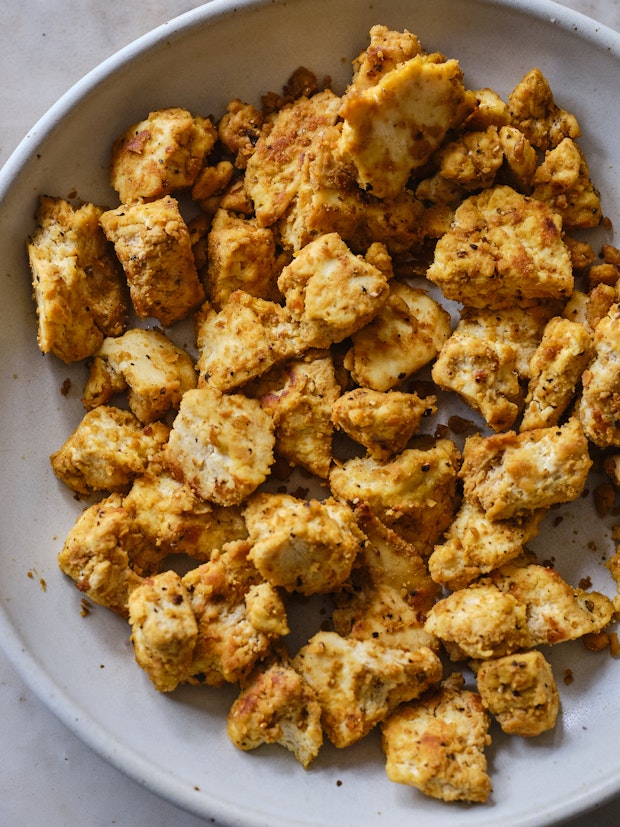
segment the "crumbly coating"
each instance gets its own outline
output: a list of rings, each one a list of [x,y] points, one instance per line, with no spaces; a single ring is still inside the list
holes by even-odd
[[[188,678],[198,635],[198,625],[181,577],[173,571],[167,571],[147,579],[129,596],[129,619],[135,658],[139,666],[145,670],[155,687],[161,692],[170,692]]]
[[[235,166],[240,169],[245,169],[249,158],[253,154],[255,145],[259,137],[264,120],[262,113],[258,111],[251,105],[236,98],[227,105],[225,113],[218,123],[218,136],[223,145],[235,156]]]
[[[338,589],[349,576],[353,563],[364,542],[364,536],[358,527],[353,513],[349,507],[330,498],[322,501],[300,499],[288,494],[257,493],[250,499],[244,511],[244,515],[252,548],[249,557],[264,578],[277,587],[307,595],[330,592]]]
[[[526,193],[530,192],[533,178],[537,168],[538,160],[537,153],[524,134],[518,129],[509,125],[501,126],[498,133],[504,155],[504,181],[519,192]]]
[[[510,120],[510,115],[508,105],[495,90],[488,87],[484,87],[480,89],[474,90],[475,106],[472,112],[468,115],[463,124],[463,128],[475,130],[483,130],[491,126],[502,127],[509,124]]]
[[[474,97],[463,88],[461,68],[456,60],[447,60],[439,54],[417,54],[381,75],[373,85],[353,83],[344,94],[340,114],[344,121],[340,149],[352,157],[358,171],[358,182],[361,188],[372,192],[377,198],[394,198],[403,190],[412,171],[424,165],[442,142],[447,132],[457,126],[474,107]]]
[[[100,221],[107,238],[112,242],[126,275],[133,307],[140,318],[153,317],[166,327],[186,317],[204,301],[204,290],[198,275],[193,255],[189,230],[180,212],[177,200],[171,196],[164,196],[154,201],[125,204],[101,214]]]
[[[528,737],[533,737],[554,728],[559,711],[559,694],[550,664],[539,650],[515,654],[483,662],[476,671],[477,687],[484,705],[498,722],[505,733]]]
[[[470,193],[491,186],[504,161],[504,154],[497,127],[492,125],[483,130],[465,132],[455,139],[443,145],[434,158],[439,166],[439,172],[444,178],[457,184]]]
[[[134,479],[144,471],[151,460],[162,450],[168,439],[170,427],[161,422],[144,425],[130,412],[112,406],[102,405],[87,413],[75,430],[58,450],[51,455],[50,462],[57,477],[78,494],[87,496],[95,491],[126,491]]]
[[[143,583],[142,568],[134,564],[137,557],[145,561],[150,557],[154,568],[159,561],[156,551],[148,546],[140,532],[136,529],[130,516],[123,508],[120,494],[113,494],[103,500],[89,507],[79,516],[66,538],[58,557],[59,568],[75,582],[77,589],[93,602],[106,607],[123,616],[128,616],[128,599],[131,592]]]
[[[352,336],[352,345],[345,358],[345,366],[359,385],[378,391],[388,391],[434,360],[450,334],[450,317],[448,312],[422,289],[395,280],[390,282],[387,300],[374,319]]]
[[[574,396],[583,372],[590,362],[594,352],[593,339],[590,331],[583,324],[560,317],[553,317],[546,326],[541,341],[530,362],[530,376],[523,417],[520,427],[520,431],[557,425]]]
[[[549,83],[539,68],[535,67],[526,73],[509,96],[509,107],[512,124],[524,133],[534,147],[544,150],[555,147],[566,137],[575,139],[580,137],[581,129],[575,116],[562,109],[556,103]]]
[[[148,423],[161,418],[171,409],[178,408],[182,395],[196,386],[197,378],[192,357],[184,350],[176,345],[159,329],[130,329],[120,337],[106,338],[94,356],[82,398],[87,411],[109,402],[114,394],[128,389],[128,404],[130,409],[141,422]]]
[[[412,653],[398,648],[388,648],[371,640],[356,640],[342,637],[334,632],[322,631],[314,635],[292,660],[292,665],[314,690],[322,711],[322,723],[325,734],[336,747],[346,747],[361,739],[376,725],[385,719],[399,704],[415,698],[441,679],[442,673],[441,661],[436,654],[424,646]]]
[[[190,677],[193,682],[215,686],[243,680],[260,660],[269,654],[273,642],[289,632],[285,608],[276,590],[263,580],[248,558],[251,545],[243,540],[227,544],[207,562],[183,576],[183,584],[189,596],[190,603],[198,624],[198,637],[194,649]]]
[[[276,660],[254,670],[244,684],[239,696],[233,704],[227,716],[227,733],[234,745],[243,750],[252,750],[263,744],[277,743],[291,751],[302,766],[306,769],[318,753],[323,741],[323,733],[321,723],[321,709],[314,692],[305,680],[286,661]]]
[[[464,481],[464,495],[466,500],[482,507],[489,519],[508,519],[536,509],[570,501],[578,497],[583,490],[592,462],[589,455],[588,442],[579,421],[573,417],[560,427],[541,428],[517,434],[512,431],[487,437],[477,434],[467,439],[463,453],[463,462],[460,473]]]
[[[452,228],[438,241],[433,262],[427,271],[427,277],[439,286],[446,298],[458,301],[469,307],[498,309],[518,306],[527,307],[544,300],[568,298],[573,288],[573,276],[570,255],[563,241],[561,217],[543,201],[522,195],[506,185],[497,185],[467,198],[456,210]]]
[[[178,190],[191,187],[216,141],[217,133],[210,120],[192,114],[183,108],[174,107],[151,112],[145,120],[132,125],[114,142],[111,155],[110,172],[111,185],[118,192],[121,202],[127,203],[142,199],[158,198]]]
[[[38,323],[37,342],[42,353],[52,353],[67,364],[91,356],[99,347],[105,336],[117,336],[125,330],[128,308],[128,300],[125,282],[117,260],[99,225],[102,209],[92,204],[85,204],[75,210],[65,199],[41,196],[36,216],[37,228],[27,242],[27,252],[32,275],[32,285]]]
[[[369,45],[353,60],[353,84],[358,91],[375,85],[379,79],[402,63],[422,53],[422,46],[417,36],[408,30],[400,31],[394,31],[383,25],[378,24],[371,27],[369,34]]]
[[[429,449],[408,448],[388,463],[380,463],[369,457],[353,458],[332,469],[329,478],[331,490],[336,498],[355,504],[367,504],[371,511],[396,532],[414,545],[423,556],[427,556],[452,519],[455,508],[457,478],[460,460],[460,454],[455,444],[449,439],[440,439]]]
[[[390,780],[415,787],[428,796],[445,801],[485,802],[491,792],[491,783],[487,770],[487,762],[484,750],[491,742],[489,731],[490,719],[483,706],[479,695],[460,686],[457,681],[450,678],[436,691],[432,691],[416,702],[402,706],[392,714],[382,726],[383,747],[386,754],[386,772]]]
[[[225,506],[240,505],[266,478],[273,460],[274,424],[270,416],[261,409],[259,402],[238,394],[224,395],[212,387],[206,386],[185,392],[163,455],[164,463],[176,478],[186,481],[200,498]]]
[[[416,393],[407,393],[399,391],[381,392],[366,388],[356,388],[340,396],[334,403],[332,409],[332,419],[336,427],[366,448],[370,456],[377,461],[386,460],[404,450],[412,436],[418,429],[423,416],[436,412],[436,396],[429,396],[422,398]]]

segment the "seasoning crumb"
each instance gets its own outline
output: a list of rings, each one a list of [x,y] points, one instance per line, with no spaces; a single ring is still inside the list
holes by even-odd
[[[566,686],[568,686],[572,684],[574,680],[574,676],[572,670],[568,668],[564,670],[564,674],[563,681]]]

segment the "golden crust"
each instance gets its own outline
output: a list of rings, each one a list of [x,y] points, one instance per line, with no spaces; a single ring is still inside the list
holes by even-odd
[[[557,146],[565,137],[574,138],[580,137],[581,131],[576,117],[556,105],[549,82],[538,68],[532,68],[521,80],[509,96],[509,107],[512,124],[524,133],[534,147],[545,150]]]
[[[582,376],[582,393],[578,402],[575,413],[582,425],[587,438],[599,447],[603,448],[620,446],[620,397],[617,390],[620,373],[620,305],[614,304],[605,317],[601,319],[594,332],[594,358]]]

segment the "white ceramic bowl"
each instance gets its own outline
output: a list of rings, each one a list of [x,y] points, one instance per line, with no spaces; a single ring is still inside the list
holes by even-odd
[[[83,366],[67,367],[38,352],[24,240],[32,230],[37,194],[76,195],[100,203],[117,203],[106,179],[110,143],[126,126],[158,107],[180,105],[198,113],[219,115],[233,96],[255,102],[263,91],[279,89],[294,68],[303,63],[321,76],[330,74],[339,90],[350,76],[350,60],[365,46],[369,29],[375,22],[417,33],[425,46],[459,59],[469,87],[491,86],[506,97],[525,72],[537,65],[549,79],[558,101],[579,117],[593,177],[603,191],[605,213],[613,219],[620,209],[620,113],[615,101],[620,65],[620,36],[545,0],[486,2],[482,0],[258,0],[214,0],[136,42],[100,66],[64,96],[29,133],[0,174],[0,250],[2,289],[0,308],[0,458],[0,640],[24,678],[58,716],[102,756],[141,783],[187,810],[229,825],[284,827],[371,827],[423,821],[428,827],[550,824],[582,812],[620,791],[620,665],[609,657],[586,653],[580,643],[560,647],[551,654],[561,690],[563,714],[555,731],[532,741],[495,735],[489,754],[494,793],[487,806],[443,805],[387,780],[377,735],[341,752],[326,746],[309,771],[302,770],[285,750],[275,747],[248,754],[235,750],[226,739],[224,721],[233,691],[183,688],[169,696],[157,694],[134,662],[126,623],[100,607],[82,618],[79,595],[57,568],[56,554],[81,507],[52,475],[47,456],[64,441],[83,414],[79,397],[85,374]],[[585,574],[611,596],[614,587],[600,560],[609,550],[608,531],[593,518],[589,503],[568,510],[561,525],[541,536],[536,547],[574,584]],[[74,380],[68,396],[60,394],[65,378]],[[574,682],[565,686],[560,678],[571,668]],[[597,552],[583,552],[588,541],[595,544]]]

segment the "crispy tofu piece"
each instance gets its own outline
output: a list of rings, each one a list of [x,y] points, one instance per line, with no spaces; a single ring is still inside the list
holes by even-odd
[[[359,186],[379,198],[394,198],[403,190],[412,171],[424,165],[442,142],[448,131],[458,126],[475,105],[474,96],[465,90],[462,83],[462,73],[457,60],[447,60],[439,54],[417,54],[381,75],[375,84],[364,88],[364,84],[352,83],[343,97],[339,113],[344,121],[339,149],[351,156],[357,168]]]
[[[341,396],[333,403],[332,418],[334,425],[367,449],[369,456],[378,461],[386,460],[404,450],[412,436],[418,429],[423,416],[436,412],[436,396],[429,396],[422,398],[416,393],[406,393],[398,391],[381,392],[366,388],[356,388]]]
[[[485,577],[437,602],[429,612],[425,627],[427,631],[441,639],[452,660],[495,658],[543,645],[550,645],[579,638],[586,634],[601,631],[613,618],[613,604],[604,594],[571,587],[555,570],[522,560],[516,560],[501,567]]]
[[[199,278],[193,256],[189,230],[179,210],[178,202],[172,196],[165,196],[154,201],[125,204],[101,214],[100,221],[107,238],[112,242],[126,275],[131,299],[137,315],[141,318],[153,317],[166,327],[186,317],[204,301],[204,290]]]
[[[212,556],[211,560],[192,570],[183,577],[183,584],[189,596],[190,603],[198,624],[198,634],[189,676],[192,682],[216,686],[245,679],[259,661],[269,654],[273,642],[289,632],[284,605],[276,590],[262,579],[248,558],[251,545],[244,541],[236,541],[227,544]]]
[[[463,588],[477,578],[522,555],[525,545],[538,534],[540,523],[548,511],[543,507],[509,519],[491,520],[480,506],[464,501],[447,531],[443,541],[435,546],[428,562],[430,574],[435,582],[453,591]]]
[[[582,393],[575,409],[575,413],[582,425],[587,438],[600,448],[620,447],[620,395],[617,390],[620,377],[620,305],[614,304],[606,315],[598,324],[594,332],[594,357],[589,366],[582,375]]]
[[[468,307],[495,309],[531,306],[545,300],[561,300],[569,297],[573,288],[573,278],[570,254],[562,239],[562,225],[560,216],[544,202],[522,195],[506,185],[497,185],[465,200],[456,210],[452,228],[438,241],[433,262],[427,271],[427,277],[439,286],[446,298],[460,302]]]
[[[341,99],[328,89],[308,98],[304,96],[280,109],[264,128],[246,165],[245,189],[254,206],[258,227],[269,227],[281,218],[296,194],[306,153],[312,152],[315,141],[322,140],[322,131],[336,123]]]
[[[270,416],[261,409],[259,402],[239,394],[224,395],[212,387],[206,386],[185,392],[171,431],[168,443],[163,453],[163,461],[175,478],[187,482],[198,497],[225,506],[238,505],[266,479],[273,461],[274,425]]]
[[[540,344],[530,362],[530,376],[527,395],[525,401],[525,410],[520,427],[521,431],[538,428],[550,427],[556,425],[572,400],[583,372],[590,362],[594,352],[593,339],[589,330],[583,324],[560,317],[553,317],[546,326]]]
[[[244,102],[237,98],[233,100],[227,105],[225,113],[218,123],[218,135],[221,142],[235,157],[235,166],[239,169],[245,169],[249,158],[253,154],[255,145],[259,138],[264,120],[262,113],[258,111],[250,104]]]
[[[365,507],[358,507],[355,511],[358,522],[367,539],[355,561],[349,584],[334,596],[335,606],[332,616],[334,630],[341,635],[359,640],[374,640],[391,648],[397,647],[413,652],[423,645],[435,650],[438,642],[422,629],[427,613],[435,601],[440,589],[430,578],[425,562],[415,548],[386,526]]]
[[[534,147],[544,150],[555,147],[566,137],[574,139],[580,137],[581,131],[575,116],[557,106],[549,82],[538,68],[532,68],[522,79],[509,96],[509,107],[512,124],[523,132]]]
[[[78,426],[58,451],[51,455],[50,462],[57,477],[78,494],[87,496],[96,491],[121,492],[127,490],[134,479],[144,471],[151,460],[162,450],[168,439],[170,428],[163,423],[157,422],[144,426],[131,412],[110,406],[100,406],[85,414]]]
[[[143,583],[143,573],[149,574],[159,566],[161,558],[136,528],[129,514],[123,508],[120,494],[113,494],[83,511],[68,534],[58,557],[59,568],[75,582],[77,589],[93,602],[106,607],[123,616],[128,616],[128,599],[131,592]],[[137,560],[150,564],[143,567],[135,564]]]
[[[167,473],[155,462],[150,465],[144,474],[134,480],[131,490],[123,499],[123,508],[130,514],[136,526],[149,542],[166,554],[186,554],[202,563],[208,561],[214,550],[219,549],[228,541],[247,539],[247,530],[239,506],[227,507],[209,503],[197,497],[187,483],[175,479]]]
[[[489,519],[508,519],[533,510],[576,499],[582,492],[592,463],[588,451],[588,443],[580,422],[573,417],[560,427],[541,428],[517,434],[512,431],[487,437],[477,434],[466,439],[460,476],[464,481],[464,496],[466,500],[481,507]]]
[[[337,590],[349,576],[354,561],[364,542],[364,536],[358,527],[353,513],[347,505],[330,498],[324,501],[300,499],[288,494],[257,493],[250,499],[243,513],[252,547],[249,557],[263,577],[274,586],[283,588],[288,592],[297,592],[307,595],[325,593]]]
[[[359,54],[353,62],[353,79],[352,83],[356,90],[360,91],[375,85],[379,79],[402,63],[422,53],[422,47],[417,36],[407,30],[402,31],[394,31],[383,25],[376,24],[369,31],[369,46]]]
[[[379,313],[389,294],[388,279],[385,272],[360,256],[353,254],[337,233],[329,233],[311,242],[302,249],[289,265],[284,267],[278,279],[278,287],[285,296],[287,309],[299,323],[300,329],[298,337],[302,348],[312,347],[325,348],[350,336],[365,325]]]
[[[493,124],[484,130],[468,131],[463,133],[453,140],[444,144],[436,153],[434,159],[443,178],[456,183],[461,187],[470,192],[489,187],[494,183],[497,174],[501,168],[504,160],[504,154],[497,127]]]
[[[129,619],[136,663],[144,669],[157,690],[169,693],[188,678],[198,635],[198,625],[181,577],[175,571],[167,571],[148,579],[129,595]]]
[[[233,704],[227,717],[227,734],[234,745],[243,750],[252,750],[263,744],[279,744],[291,751],[305,769],[317,755],[323,742],[323,733],[321,725],[321,708],[311,687],[287,662],[276,659],[256,668],[245,682],[238,698]]]
[[[456,502],[456,485],[461,453],[450,439],[441,439],[429,449],[408,448],[388,463],[380,463],[369,457],[351,459],[332,469],[329,479],[331,490],[336,498],[354,504],[367,504],[371,512],[402,537],[413,544],[420,554],[427,556],[443,532],[451,522]]]
[[[436,690],[428,692],[423,698],[400,707],[382,724],[382,738],[386,759],[386,772],[390,780],[415,787],[427,796],[446,801],[485,802],[491,792],[491,783],[487,770],[487,762],[484,750],[491,742],[489,732],[490,719],[484,708],[479,694],[463,688],[454,674]]]
[[[346,355],[344,365],[358,384],[379,391],[388,391],[431,362],[435,358],[450,335],[450,317],[448,312],[422,289],[392,280],[389,287],[389,295],[385,303],[373,320],[352,336],[352,346]]]
[[[155,329],[130,329],[118,338],[106,338],[94,356],[82,400],[87,410],[109,402],[114,394],[129,389],[128,400],[129,408],[142,423],[149,423],[161,418],[171,409],[178,408],[182,395],[197,385],[197,377],[192,357],[184,350],[173,343],[162,331]]]
[[[275,452],[294,466],[299,466],[323,479],[327,478],[332,460],[332,447],[333,427],[331,418],[333,406],[340,394],[340,387],[337,382],[332,357],[327,351],[309,351],[303,358],[292,360],[274,368],[257,382],[253,393],[273,419],[275,426]]]
[[[486,87],[474,91],[475,103],[475,107],[472,112],[468,115],[463,124],[463,128],[474,130],[483,130],[491,126],[495,126],[500,128],[509,124],[510,120],[510,116],[508,104],[504,101],[498,93],[492,89]]]
[[[499,135],[504,157],[504,166],[503,171],[505,182],[520,192],[527,193],[531,192],[531,186],[538,162],[536,150],[520,130],[510,125],[506,125],[499,128]]]
[[[290,312],[276,303],[257,298],[238,290],[233,293],[220,312],[208,307],[203,309],[198,320],[197,339],[199,355],[196,367],[199,373],[198,387],[210,385],[223,392],[233,390],[263,374],[279,362],[296,355],[304,349],[298,342],[299,325]]]
[[[41,196],[36,214],[37,228],[27,242],[27,250],[32,276],[33,296],[37,312],[38,326],[37,339],[40,350],[44,353],[50,352],[68,364],[91,356],[99,347],[105,336],[120,335],[125,329],[128,307],[125,281],[112,249],[98,223],[103,209],[87,203],[75,210],[65,199]]]
[[[534,174],[532,196],[547,203],[560,214],[564,228],[572,230],[593,228],[598,226],[603,218],[599,194],[591,180],[589,168],[584,153],[571,138],[565,138],[555,147],[547,151],[544,159]]]
[[[207,266],[205,280],[211,306],[220,311],[232,293],[238,289],[253,296],[269,300],[277,300],[279,296],[276,283],[277,277],[276,247],[272,229],[257,226],[255,219],[246,219],[220,208],[214,216],[208,238]]]
[[[559,694],[550,664],[539,650],[521,653],[517,653],[500,658],[483,662],[476,671],[477,685],[484,706],[499,723],[503,731],[508,734],[532,737],[554,728],[559,710]]]
[[[360,740],[376,725],[386,718],[400,703],[416,698],[430,686],[441,679],[442,671],[441,660],[428,648],[422,647],[414,653],[395,648],[388,648],[371,640],[355,640],[342,637],[333,632],[323,631],[314,635],[292,660],[292,665],[314,690],[322,711],[322,723],[325,734],[336,747],[346,747]]]
[[[159,198],[172,192],[191,187],[216,141],[217,133],[210,120],[196,116],[181,108],[168,108],[149,113],[146,119],[131,126],[114,142],[111,155],[110,176],[111,185],[118,192],[121,202],[126,203],[144,199]]]

